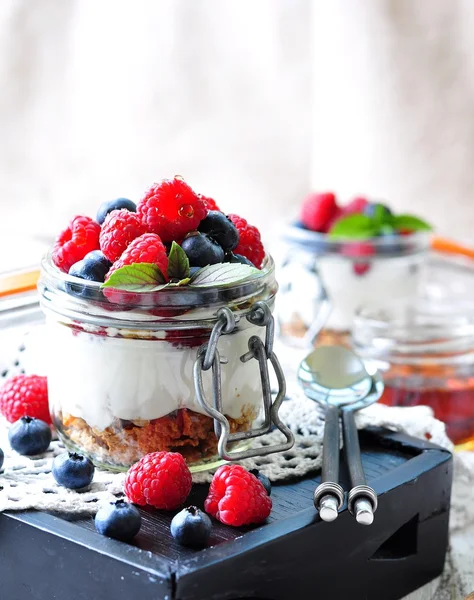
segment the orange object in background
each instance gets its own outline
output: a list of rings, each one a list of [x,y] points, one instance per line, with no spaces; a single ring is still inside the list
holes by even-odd
[[[467,247],[460,243],[450,239],[442,237],[437,236],[433,236],[431,243],[431,247],[433,251],[445,254],[463,256],[474,260],[474,248]]]
[[[0,274],[0,297],[2,297],[25,292],[35,290],[39,276],[39,270],[29,269],[27,270]]]

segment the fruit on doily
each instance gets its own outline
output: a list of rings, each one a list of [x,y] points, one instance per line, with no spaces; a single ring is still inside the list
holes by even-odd
[[[266,491],[269,496],[271,495],[272,486],[270,480],[267,476],[263,474],[257,469],[253,469],[249,471],[249,472],[255,476],[260,482],[264,487]]]
[[[24,416],[28,415],[36,418],[51,424],[51,420],[48,403],[48,393],[47,378],[43,376],[33,375],[17,375],[7,380],[0,390],[0,411],[7,420],[12,423]]]
[[[205,502],[205,510],[212,516],[227,525],[238,526],[261,523],[269,516],[272,506],[272,502],[264,486],[255,476],[239,465],[223,465],[216,472],[211,483],[208,496]]]
[[[239,233],[233,222],[225,215],[219,211],[209,211],[207,215],[200,223],[198,229],[201,233],[205,233],[225,250],[230,252],[236,248],[239,242]]]
[[[51,429],[47,423],[39,419],[28,416],[23,416],[10,427],[8,434],[8,438],[12,449],[22,455],[29,456],[33,456],[42,454],[48,450],[52,438]]]
[[[103,223],[107,215],[114,210],[126,209],[131,212],[136,212],[136,204],[132,201],[126,198],[118,198],[111,201],[107,201],[103,202],[99,208],[97,213],[96,220],[99,224]]]
[[[201,510],[194,506],[190,506],[179,512],[172,520],[170,528],[172,536],[181,545],[192,547],[202,547],[208,542],[212,528],[212,524],[210,518]]]
[[[75,452],[66,452],[55,457],[52,467],[52,473],[54,478],[58,484],[66,488],[75,490],[85,488],[91,484],[94,474],[94,465],[90,459]]]
[[[191,491],[192,479],[190,471],[182,455],[178,453],[162,451],[147,454],[130,468],[127,474],[124,485],[125,493],[130,502],[143,506],[147,504],[159,509],[174,510],[183,504]]]
[[[131,504],[123,500],[108,503],[100,507],[95,517],[95,527],[98,533],[102,535],[126,542],[130,541],[139,533],[141,526],[141,516],[137,508]]]

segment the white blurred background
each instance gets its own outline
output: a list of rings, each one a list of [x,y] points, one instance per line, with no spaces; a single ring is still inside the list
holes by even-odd
[[[223,209],[241,214],[260,227],[266,239],[275,241],[279,226],[297,214],[299,204],[310,189],[335,189],[344,199],[359,193],[377,197],[399,210],[415,212],[434,222],[441,233],[468,240],[474,227],[474,45],[474,3],[467,0],[153,0],[4,0],[0,1],[0,269],[35,262],[43,248],[76,212],[93,216],[101,201],[123,195],[138,200],[145,189],[159,178],[180,174],[198,191],[214,197]]]

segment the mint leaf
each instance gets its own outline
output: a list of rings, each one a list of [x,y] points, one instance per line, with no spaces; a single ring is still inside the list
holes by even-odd
[[[377,225],[371,217],[361,214],[353,214],[338,220],[329,231],[329,237],[334,238],[361,239],[373,237],[377,235],[379,229]]]
[[[228,285],[242,281],[258,274],[262,271],[258,269],[245,264],[235,263],[218,263],[220,264],[209,265],[199,270],[190,280],[190,286],[201,287],[208,287],[216,285]]]
[[[405,214],[392,217],[392,224],[395,229],[399,231],[401,230],[416,231],[432,231],[432,226],[425,221],[417,217],[411,215]]]
[[[371,216],[374,222],[380,227],[386,225],[391,225],[393,220],[393,216],[387,207],[379,203],[374,205],[372,211],[373,211]]]
[[[182,248],[174,240],[169,253],[168,262],[168,277],[173,280],[182,280],[188,278],[190,273],[190,269],[188,257]]]
[[[156,264],[148,263],[135,263],[133,264],[124,266],[116,270],[110,277],[101,287],[108,287],[136,292],[145,291],[155,291],[164,287],[164,285],[168,285],[162,273]]]

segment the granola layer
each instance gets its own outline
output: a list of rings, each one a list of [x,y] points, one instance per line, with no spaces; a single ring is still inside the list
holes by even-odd
[[[181,409],[164,417],[150,421],[129,421],[118,419],[110,426],[103,430],[90,427],[84,419],[70,415],[56,415],[55,422],[56,427],[64,436],[98,462],[119,467],[127,467],[137,461],[144,455],[151,452],[162,451],[180,452],[190,464],[217,456],[217,439],[214,432],[214,423],[210,417],[187,409]],[[249,430],[256,418],[254,409],[245,406],[239,419],[228,418],[232,433]]]

